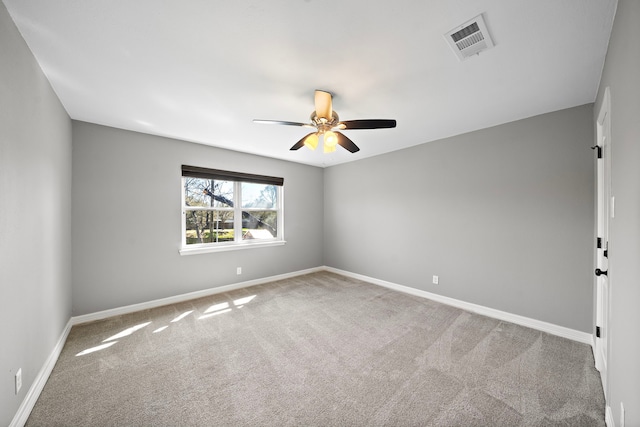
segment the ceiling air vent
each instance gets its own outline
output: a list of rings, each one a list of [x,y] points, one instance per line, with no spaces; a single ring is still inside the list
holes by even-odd
[[[471,20],[461,25],[456,27],[444,35],[446,40],[453,50],[459,60],[464,60],[494,46],[481,14]]]

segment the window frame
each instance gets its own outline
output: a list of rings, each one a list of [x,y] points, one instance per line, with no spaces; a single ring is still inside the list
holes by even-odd
[[[280,178],[203,168],[183,165],[181,180],[181,232],[180,255],[186,255],[246,249],[277,246],[285,244],[284,235],[284,179]],[[226,211],[233,211],[234,227],[234,241],[187,244],[186,235],[186,214],[191,211]],[[234,206],[229,208],[193,206],[189,207],[185,205],[185,178],[196,178],[220,180],[233,182]],[[275,211],[277,216],[277,235],[271,239],[242,239],[242,211],[246,212],[257,211]],[[272,185],[276,187],[277,199],[275,208],[246,208],[242,206],[242,183]]]

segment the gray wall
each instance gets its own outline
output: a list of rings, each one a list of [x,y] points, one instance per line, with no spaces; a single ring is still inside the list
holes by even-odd
[[[589,148],[593,143],[593,107],[589,104],[425,144],[380,156],[329,168],[325,172],[325,234],[324,257],[326,265],[590,333],[592,328],[593,280],[594,167],[593,152]],[[440,285],[432,285],[432,275],[439,275]]]
[[[73,314],[79,315],[244,281],[322,266],[323,170],[319,168],[235,152],[192,143],[73,121]],[[284,222],[286,245],[282,246],[183,256],[179,254],[181,238],[181,164],[284,177]],[[236,267],[242,267],[242,275],[236,276]]]
[[[69,118],[14,24],[4,5],[0,1],[0,326],[0,425],[8,425],[62,333],[71,313],[71,122]],[[18,395],[14,395],[14,375],[20,367],[23,374],[23,387]]]
[[[612,194],[615,198],[615,218],[611,220],[610,239],[610,277],[611,299],[609,377],[610,391],[609,404],[612,408],[616,425],[620,426],[620,401],[626,406],[626,426],[640,426],[640,202],[640,73],[640,49],[636,46],[640,36],[640,29],[637,24],[640,19],[640,3],[636,0],[620,0],[611,37],[604,70],[597,99],[595,113],[599,110],[605,88],[610,86],[611,100]]]

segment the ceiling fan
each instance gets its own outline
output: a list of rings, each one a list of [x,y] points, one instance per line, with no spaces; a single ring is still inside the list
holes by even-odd
[[[254,119],[254,123],[287,125],[294,126],[298,126],[317,129],[305,136],[292,146],[290,150],[299,150],[303,145],[314,151],[317,146],[320,137],[323,137],[324,152],[329,153],[335,151],[338,144],[350,152],[354,153],[360,150],[351,140],[339,131],[334,131],[334,129],[343,130],[393,128],[396,127],[396,120],[388,119],[371,119],[340,121],[338,114],[332,108],[332,94],[326,91],[315,90],[315,109],[311,114],[310,119],[311,123],[304,123],[285,121]]]

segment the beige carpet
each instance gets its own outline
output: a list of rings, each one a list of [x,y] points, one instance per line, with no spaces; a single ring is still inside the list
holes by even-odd
[[[434,426],[604,426],[604,404],[602,388],[589,346],[331,273],[322,272],[73,327],[61,355],[26,425],[32,426]]]

